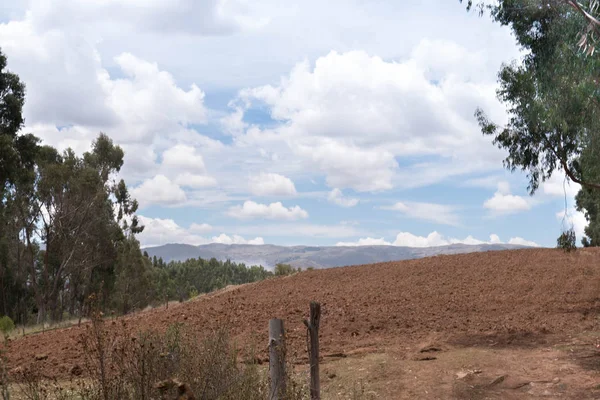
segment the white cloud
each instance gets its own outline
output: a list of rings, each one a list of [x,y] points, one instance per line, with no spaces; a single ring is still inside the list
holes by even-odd
[[[202,173],[206,172],[204,161],[201,155],[197,153],[194,147],[186,145],[178,144],[163,152],[162,156],[163,158],[162,165],[168,168],[174,168],[190,172],[198,172]]]
[[[520,196],[510,194],[510,185],[506,182],[500,182],[498,185],[498,189],[492,198],[485,200],[483,206],[496,214],[510,214],[530,210],[532,201],[530,199],[526,199]]]
[[[185,192],[176,184],[171,181],[164,175],[156,175],[154,178],[145,180],[142,184],[136,187],[131,190],[132,196],[137,199],[142,208],[154,204],[170,206],[184,203],[187,199]]]
[[[398,233],[394,242],[392,243],[396,246],[419,247],[425,247],[440,246],[452,244],[436,231],[434,231],[425,237],[414,235],[408,232],[402,232]]]
[[[270,219],[287,220],[289,221],[308,218],[308,213],[297,205],[289,208],[284,207],[281,202],[270,203],[269,205],[257,203],[253,201],[247,201],[241,206],[235,206],[230,208],[228,214],[234,218],[245,219],[251,219],[255,218]]]
[[[496,234],[491,234],[490,237],[490,243],[495,244],[497,244],[502,243],[498,235]]]
[[[171,243],[178,243],[195,245],[206,244],[206,239],[178,225],[173,219],[151,218],[140,215],[138,217],[141,224],[145,227],[143,232],[137,236],[143,246],[156,246]]]
[[[265,244],[263,238],[259,237],[251,240],[247,240],[242,237],[238,235],[229,236],[225,234],[220,235],[212,238],[211,241],[215,243],[230,244],[240,244],[261,245]]]
[[[208,224],[192,224],[188,229],[178,225],[173,219],[151,218],[140,215],[139,218],[141,224],[145,226],[143,232],[137,236],[143,247],[149,247],[163,245],[169,243],[178,243],[194,245],[199,245],[211,243],[236,244],[264,244],[264,240],[260,237],[248,240],[238,235],[229,236],[225,234],[222,234],[208,238],[199,235],[199,233],[205,233],[213,229]]]
[[[198,224],[193,222],[190,226],[189,230],[190,232],[199,233],[205,233],[209,232],[213,230],[213,228],[211,225],[204,223]]]
[[[566,195],[569,199],[574,197],[580,191],[581,185],[566,179],[564,175],[560,174],[559,172],[555,172],[551,177],[551,178],[541,184],[541,189],[543,193],[552,196],[563,197]]]
[[[398,233],[395,240],[391,243],[382,238],[362,238],[355,242],[338,242],[336,246],[355,246],[378,245],[389,245],[420,248],[444,246],[455,244],[478,245],[485,244],[503,244],[497,234],[492,234],[489,241],[478,240],[470,235],[463,239],[448,238],[435,231],[424,237],[416,235],[409,232],[402,232]],[[519,237],[509,239],[508,243],[511,244],[538,247],[539,245],[534,242],[523,239]]]
[[[585,236],[585,229],[588,224],[588,222],[585,217],[585,214],[573,208],[569,208],[565,214],[565,210],[560,211],[556,213],[556,218],[561,221],[564,230],[573,227],[573,228],[579,241]]]
[[[179,34],[204,35],[221,35],[230,34],[241,29],[254,29],[265,25],[269,20],[255,15],[254,7],[243,1],[210,0],[206,1],[182,0],[171,1],[159,0],[145,2],[137,0],[107,1],[90,0],[83,2],[75,0],[58,0],[53,2],[51,6],[45,0],[34,0],[29,2],[30,8],[29,12],[36,25],[45,30],[68,29],[72,28],[85,29],[114,27],[132,34],[141,31],[160,35]]]
[[[536,243],[532,241],[529,241],[519,237],[513,237],[515,238],[511,238],[508,242],[510,244],[528,246],[534,247],[538,247],[540,246]]]
[[[208,187],[213,187],[217,185],[216,179],[210,176],[193,174],[188,172],[183,173],[178,175],[175,179],[175,183],[183,187],[187,187],[195,189],[207,188]]]
[[[388,207],[381,207],[382,209],[398,211],[409,217],[417,219],[425,220],[443,224],[456,226],[460,224],[460,219],[456,212],[455,207],[446,205],[420,202],[398,202],[393,205]]]
[[[350,188],[360,191],[386,190],[395,186],[399,171],[397,159],[406,156],[438,156],[435,165],[447,160],[462,166],[461,174],[493,168],[501,161],[501,153],[482,137],[472,114],[476,106],[485,107],[493,116],[504,115],[494,96],[495,82],[476,84],[456,75],[446,75],[439,82],[433,83],[428,78],[423,65],[413,59],[397,62],[386,61],[362,51],[352,51],[344,53],[331,52],[317,59],[313,66],[306,62],[298,64],[277,86],[268,85],[240,91],[240,101],[236,106],[236,114],[242,105],[266,104],[275,120],[283,121],[281,125],[273,128],[274,136],[268,129],[247,139],[257,143],[278,138],[285,141],[296,155],[305,160],[306,167],[324,173],[329,187]],[[437,57],[437,47],[427,43],[417,46],[419,56]],[[411,180],[418,185],[422,174],[417,162],[411,161],[409,167],[415,166]],[[437,167],[437,174],[444,176],[445,171]],[[476,65],[483,60],[471,60]]]
[[[328,195],[328,201],[332,203],[336,204],[342,207],[352,207],[356,206],[359,202],[359,200],[355,198],[348,198],[344,196],[342,191],[338,188],[334,188]]]
[[[295,186],[291,179],[279,174],[273,173],[261,173],[250,178],[249,183],[250,192],[257,196],[291,196],[297,194]]]
[[[183,187],[199,189],[216,186],[217,182],[215,178],[208,175],[202,155],[198,152],[196,147],[184,144],[177,144],[164,151],[162,157],[161,169],[165,175],[171,176],[175,176],[174,182]]]
[[[382,238],[372,238],[368,237],[370,238],[362,238],[355,242],[339,242],[335,245],[338,246],[379,246],[377,245],[387,246],[391,245],[391,243],[384,240],[386,239]]]

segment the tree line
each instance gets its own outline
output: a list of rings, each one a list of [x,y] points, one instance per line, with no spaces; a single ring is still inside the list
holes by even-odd
[[[18,323],[42,323],[85,314],[87,297],[96,294],[103,309],[126,313],[153,303],[177,299],[181,300],[231,284],[239,284],[263,279],[273,274],[261,267],[251,267],[226,261],[196,259],[165,264],[162,260],[151,259],[141,251],[136,235],[143,231],[136,215],[138,204],[131,196],[125,182],[116,178],[124,162],[124,151],[102,132],[93,142],[90,151],[78,156],[71,148],[61,151],[43,143],[34,134],[21,132],[25,122],[22,113],[25,100],[25,86],[17,75],[7,70],[7,60],[0,48],[0,316],[7,316]]]

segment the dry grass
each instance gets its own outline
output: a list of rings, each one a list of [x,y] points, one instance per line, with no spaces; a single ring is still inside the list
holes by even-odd
[[[9,335],[10,340],[17,339],[17,338],[34,334],[41,333],[58,329],[66,328],[78,325],[80,321],[78,318],[74,318],[58,322],[50,323],[27,325],[17,325],[13,331]],[[82,324],[91,321],[87,318],[82,318],[81,321]]]

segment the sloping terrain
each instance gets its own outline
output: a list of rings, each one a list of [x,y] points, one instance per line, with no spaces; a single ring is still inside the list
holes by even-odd
[[[161,257],[165,261],[177,260],[181,261],[191,258],[201,257],[205,259],[215,258],[223,261],[229,259],[234,262],[250,265],[262,265],[269,268],[273,267],[278,263],[286,263],[296,267],[302,267],[325,268],[386,262],[421,258],[444,254],[455,254],[525,248],[525,246],[505,244],[485,244],[477,245],[455,244],[444,246],[419,248],[395,246],[286,246],[266,245],[243,245],[235,244],[229,245],[212,243],[205,245],[196,246],[183,244],[170,244],[142,249],[152,256]]]
[[[545,368],[554,368],[547,374],[555,374],[567,367],[552,363],[562,359],[557,355],[558,344],[571,345],[569,355],[582,353],[588,366],[569,375],[583,387],[588,387],[600,371],[600,358],[594,350],[591,333],[598,330],[598,314],[600,310],[600,249],[583,249],[571,254],[549,249],[517,250],[442,256],[406,261],[312,271],[228,289],[168,308],[155,309],[127,317],[128,325],[137,329],[164,328],[177,321],[190,325],[201,335],[214,327],[227,325],[241,344],[257,344],[261,349],[267,346],[268,319],[277,317],[284,319],[291,347],[301,361],[305,354],[306,338],[302,319],[307,317],[309,301],[314,300],[322,303],[321,350],[325,360],[324,371],[339,369],[330,376],[342,375],[353,369],[352,365],[330,364],[338,356],[381,355],[376,364],[381,370],[376,379],[388,379],[382,390],[403,390],[414,394],[411,398],[452,398],[419,394],[422,387],[413,387],[417,377],[431,376],[431,388],[442,388],[435,381],[447,382],[445,388],[456,398],[537,398],[529,392],[512,397],[503,392],[478,393],[477,388],[486,388],[497,376],[473,373],[473,384],[458,385],[454,372],[443,368],[477,368],[467,354],[481,348],[486,361],[481,364],[498,374],[501,368],[515,367],[508,374],[523,374],[527,366],[532,367],[526,379],[546,381],[538,377]],[[71,366],[82,361],[77,339],[84,328],[73,328],[28,336],[14,341],[9,355],[12,367],[34,362],[35,354],[44,353],[50,355],[43,363],[47,374],[66,374]],[[431,355],[418,349],[435,344],[433,361],[420,362],[419,357]],[[561,398],[588,398],[568,385]],[[522,388],[518,382],[503,378],[491,386],[512,385]],[[564,361],[568,368],[575,368],[571,361]],[[540,353],[526,353],[539,347]],[[485,384],[478,386],[477,379],[482,379]],[[511,353],[497,353],[506,348]],[[555,390],[562,387],[555,381]]]

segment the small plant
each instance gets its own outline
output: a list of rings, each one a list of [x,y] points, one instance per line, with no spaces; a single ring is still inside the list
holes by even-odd
[[[570,229],[566,230],[558,237],[557,242],[557,247],[567,252],[575,251],[577,247],[576,246],[576,235],[574,229],[570,228]]]
[[[198,290],[196,288],[192,288],[189,292],[189,298],[192,299],[198,296],[199,294]]]
[[[10,334],[15,328],[14,322],[13,322],[11,318],[7,316],[3,316],[0,320],[0,331],[3,335],[6,342]]]

